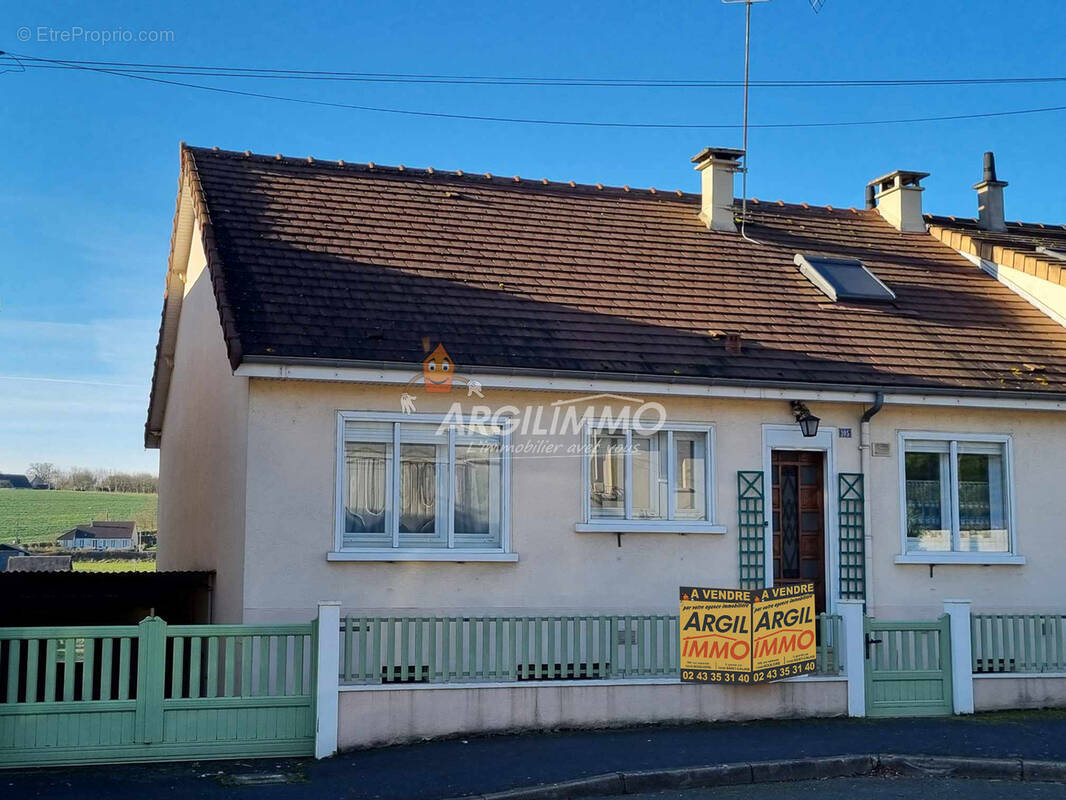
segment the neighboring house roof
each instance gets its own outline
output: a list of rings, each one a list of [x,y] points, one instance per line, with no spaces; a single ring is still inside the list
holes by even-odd
[[[1066,394],[1066,329],[946,246],[928,235],[899,233],[875,211],[760,202],[749,202],[748,235],[763,244],[747,242],[738,234],[708,230],[698,218],[700,195],[268,156],[182,147],[183,174],[174,234],[190,227],[184,201],[196,207],[230,364],[311,362],[381,367],[420,365],[424,337],[443,342],[459,370],[539,371],[753,384]],[[793,259],[800,252],[859,258],[897,294],[891,304],[832,303],[800,273]],[[169,372],[167,342],[173,343],[174,303],[169,276],[146,441],[156,443]],[[1017,372],[1034,358],[1047,367],[1038,379]],[[725,333],[742,336],[741,353],[726,352]]]
[[[136,528],[135,523],[131,521],[94,521],[88,524],[78,526],[58,537],[57,541],[68,541],[79,538],[89,539],[94,538],[108,539],[115,538],[133,538]]]
[[[29,555],[8,559],[6,572],[45,572],[68,571],[72,570],[72,557],[68,555],[64,556],[57,555],[53,556],[38,556]]]
[[[1038,248],[1044,248],[1066,254],[1066,225],[1051,225],[1035,223],[1007,222],[1007,231],[993,231],[982,229],[976,219],[959,218],[947,216],[926,215],[930,233],[941,241],[957,250],[962,251],[1002,266],[1010,267],[1056,284],[1066,286],[1066,261],[1043,252]]]
[[[28,555],[28,551],[15,545],[8,544],[4,543],[0,543],[0,550],[5,552],[10,551],[24,555]]]
[[[31,484],[27,476],[20,474],[6,474],[0,473],[0,485],[4,488],[13,488],[18,489],[27,488],[31,488]]]

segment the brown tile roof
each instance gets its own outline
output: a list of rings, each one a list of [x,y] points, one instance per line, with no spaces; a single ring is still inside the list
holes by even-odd
[[[698,219],[699,195],[439,171],[183,148],[183,168],[190,172],[231,362],[315,360],[413,364],[422,361],[424,336],[444,343],[459,369],[518,369],[630,374],[682,379],[946,390],[982,390],[1048,393],[1066,392],[1066,330],[931,236],[899,233],[872,211],[752,201],[748,234],[763,244],[747,243],[737,234],[708,231]],[[898,294],[896,303],[880,306],[833,304],[800,274],[792,259],[799,250],[860,258]],[[726,353],[724,334],[742,335],[742,353]],[[1022,366],[1035,361],[1046,367],[1037,375]]]
[[[949,246],[1003,266],[1011,267],[1059,285],[1066,285],[1066,262],[1037,251],[1041,247],[1066,252],[1066,225],[1051,225],[1035,223],[1007,222],[1007,231],[997,232],[982,230],[975,219],[928,215],[926,219],[931,234]]]

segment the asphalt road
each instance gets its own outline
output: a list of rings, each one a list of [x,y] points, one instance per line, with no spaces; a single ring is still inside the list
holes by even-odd
[[[863,719],[788,720],[478,737],[445,740],[351,752],[322,761],[294,759],[131,765],[12,771],[0,771],[0,798],[40,798],[44,800],[167,800],[234,798],[242,800],[433,800],[561,781],[610,772],[831,755],[876,753],[1008,757],[1066,761],[1066,710],[977,715],[972,717],[873,720]],[[254,787],[231,785],[234,775],[288,774],[288,782]],[[1012,795],[1022,784],[999,784]]]
[[[1001,800],[1007,795],[1013,800],[1060,800],[1066,797],[1066,785],[1049,783],[1028,783],[932,778],[868,778],[842,778],[823,781],[796,782],[655,793],[608,798],[603,800]]]

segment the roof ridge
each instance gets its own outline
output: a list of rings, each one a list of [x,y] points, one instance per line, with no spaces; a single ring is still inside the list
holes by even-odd
[[[313,166],[387,175],[458,179],[487,185],[558,189],[566,191],[578,190],[584,193],[608,192],[623,195],[643,195],[655,197],[676,197],[683,200],[695,201],[701,199],[701,193],[679,189],[663,190],[653,186],[645,188],[626,185],[616,186],[600,182],[592,183],[551,180],[547,178],[523,178],[518,175],[508,177],[487,172],[483,173],[461,170],[443,170],[430,166],[423,168],[380,164],[376,162],[349,162],[342,159],[321,159],[310,156],[303,157],[255,153],[249,150],[241,151],[193,146],[181,142],[182,149],[190,152],[194,155],[215,156],[273,164],[283,164],[301,167]],[[757,207],[756,212],[770,211],[774,206],[807,211],[814,210],[853,214],[860,213],[868,209],[776,200],[768,201],[751,198],[749,203]],[[739,204],[743,198],[735,197],[734,202]]]
[[[1055,231],[1066,230],[1066,224],[1021,221],[1017,220],[1005,222],[1008,231],[983,231],[987,233],[1009,233],[1011,228],[1018,229],[1032,229],[1036,231]],[[979,222],[979,218],[953,215],[926,213],[922,216],[927,220],[950,223],[962,222],[975,224]]]
[[[655,197],[662,196],[695,199],[700,197],[700,192],[689,192],[679,189],[665,190],[654,187],[637,188],[626,185],[616,186],[606,184],[551,180],[547,178],[523,178],[517,175],[506,176],[489,173],[471,172],[463,170],[443,170],[430,166],[423,168],[380,164],[376,162],[349,162],[342,159],[330,160],[310,156],[304,157],[286,156],[280,153],[274,155],[222,149],[218,147],[207,148],[193,146],[182,143],[182,148],[194,155],[217,156],[255,161],[263,163],[324,167],[370,173],[437,178],[463,179],[496,185],[557,188],[567,190],[577,189],[592,192],[616,192],[623,195],[639,193]]]

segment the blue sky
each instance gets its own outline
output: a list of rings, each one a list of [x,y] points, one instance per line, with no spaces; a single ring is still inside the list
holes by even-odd
[[[156,469],[156,452],[142,450],[142,432],[176,189],[179,142],[262,152],[666,188],[697,188],[688,158],[704,145],[740,146],[736,130],[665,130],[531,126],[386,115],[221,95],[86,72],[31,69],[0,73],[0,471],[21,471],[34,459],[120,469]],[[741,78],[743,9],[714,0],[504,3],[393,0],[302,5],[260,3],[226,9],[215,3],[52,3],[41,9],[4,0],[0,49],[47,58],[396,73],[709,80]],[[754,8],[752,77],[757,80],[944,78],[1065,75],[1066,11],[1059,0],[924,0],[828,0],[816,15],[805,0],[777,0]],[[750,142],[750,193],[759,198],[861,206],[865,181],[896,168],[927,170],[925,209],[972,217],[982,151],[994,149],[1007,190],[1007,218],[1066,223],[1064,112],[990,119],[869,127],[754,130]],[[178,78],[239,89],[393,108],[556,119],[734,124],[740,120],[740,94],[736,89],[499,87]],[[856,121],[1066,105],[1066,83],[975,87],[758,89],[752,94],[752,122]],[[171,42],[154,44],[39,41],[75,27],[89,30],[171,30]],[[21,26],[30,29],[30,42],[18,41]]]

